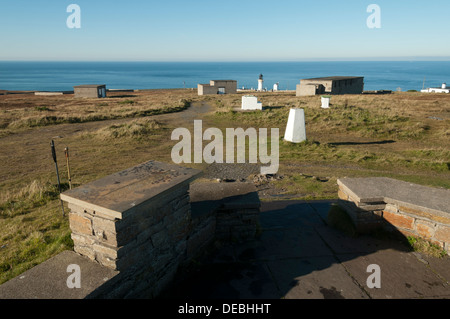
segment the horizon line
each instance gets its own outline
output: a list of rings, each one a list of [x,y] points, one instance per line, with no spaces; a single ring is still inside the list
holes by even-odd
[[[127,59],[91,59],[93,60],[85,59],[81,60],[73,59],[57,59],[53,60],[49,59],[0,59],[0,62],[106,62],[137,62],[160,63],[283,63],[306,62],[446,62],[450,61],[450,56],[408,56],[403,57],[375,57],[359,58],[355,57],[343,58],[315,58],[291,59],[257,60],[259,61],[251,60],[173,60]]]

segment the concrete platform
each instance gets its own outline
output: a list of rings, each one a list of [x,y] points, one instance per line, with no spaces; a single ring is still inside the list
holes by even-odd
[[[0,299],[77,299],[94,298],[111,284],[113,284],[118,272],[102,266],[94,262],[71,251],[65,251],[0,286]],[[81,288],[69,288],[67,284],[67,279],[73,272],[67,272],[68,266],[74,264],[80,266],[81,282]]]
[[[176,165],[153,161],[147,162],[114,174],[65,192],[61,194],[61,199],[69,203],[85,208],[119,219],[123,219],[128,215],[133,213],[133,208],[149,200],[155,201],[157,200],[175,187],[188,184],[200,175],[201,171]]]
[[[410,298],[425,299],[450,299],[449,273],[450,265],[450,257],[440,259],[426,256],[410,251],[400,240],[389,238],[377,238],[367,235],[352,238],[326,225],[327,212],[334,201],[281,201],[279,202],[262,202],[260,218],[262,231],[258,239],[252,242],[225,246],[188,273],[186,277],[178,277],[175,289],[166,291],[160,299],[280,299],[403,299]],[[381,288],[368,288],[367,279],[372,274],[367,272],[367,267],[372,264],[380,265],[381,272]]]
[[[174,288],[166,290],[158,299],[177,299],[182,300],[205,299],[353,299],[450,299],[450,257],[434,258],[411,251],[397,239],[366,236],[350,237],[328,226],[325,220],[329,209],[335,201],[280,201],[280,202],[261,202],[261,234],[256,240],[243,244],[232,244],[221,247],[207,258],[198,261],[198,265],[177,276]],[[119,274],[72,252],[65,252],[53,258],[0,286],[0,299],[47,299],[51,298],[68,299],[95,298],[113,283]],[[81,289],[69,289],[66,284],[69,264],[78,264],[81,269]],[[367,267],[373,264],[379,265],[381,270],[381,288],[368,288],[367,283],[368,276]]]
[[[450,190],[428,187],[420,185],[383,177],[373,177],[371,178],[344,178],[338,180],[338,185],[343,187],[351,193],[353,198],[359,202],[368,204],[372,203],[383,202],[387,204],[395,204],[431,213],[450,219]]]
[[[228,209],[260,208],[260,200],[257,193],[256,187],[250,183],[242,183],[238,182],[234,183],[222,183],[198,182],[190,185],[190,199],[192,207],[192,213],[198,215],[207,214],[219,208]]]

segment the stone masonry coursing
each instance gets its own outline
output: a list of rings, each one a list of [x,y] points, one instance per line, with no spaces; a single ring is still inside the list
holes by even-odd
[[[92,260],[103,266],[120,272],[119,278],[109,291],[100,297],[114,298],[156,297],[170,284],[178,270],[200,254],[216,240],[246,240],[254,237],[256,233],[259,209],[259,204],[250,208],[238,206],[233,208],[227,207],[222,202],[203,214],[191,214],[190,181],[197,176],[197,171],[191,171],[172,165],[154,162],[149,162],[123,172],[118,173],[84,186],[77,190],[68,192],[61,197],[70,204],[69,218],[75,252]],[[151,182],[156,177],[157,183]],[[97,194],[103,195],[96,199]]]
[[[339,186],[338,195],[340,199],[340,206],[344,208],[352,220],[359,232],[364,232],[372,230],[378,227],[383,227],[390,230],[395,228],[405,236],[412,236],[424,239],[443,248],[450,256],[450,214],[444,211],[430,209],[425,201],[415,200],[407,201],[396,199],[395,192],[391,192],[393,188],[386,187],[381,191],[387,195],[381,200],[378,192],[372,196],[366,195],[367,198],[361,198],[358,194],[358,190],[353,188],[349,188],[348,182],[344,179],[338,182]],[[439,190],[402,182],[386,179],[388,183],[394,183],[397,190],[404,187],[407,193],[409,187],[420,189],[423,196],[427,196],[422,192],[431,191],[440,193],[436,200],[444,201],[449,199],[445,196],[448,190]],[[366,179],[368,183],[373,183],[372,179]],[[360,178],[360,183],[364,180]],[[365,187],[361,183],[360,187]],[[410,198],[414,198],[414,194]]]

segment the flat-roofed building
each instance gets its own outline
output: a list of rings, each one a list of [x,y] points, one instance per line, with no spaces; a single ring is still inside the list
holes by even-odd
[[[443,83],[441,87],[438,87],[428,88],[420,91],[423,93],[450,93],[450,88],[448,88],[446,83]]]
[[[296,94],[298,96],[303,96],[323,94],[362,94],[364,89],[364,77],[346,76],[332,76],[330,77],[326,77],[306,79],[302,79],[297,87]]]
[[[198,84],[198,95],[224,94],[236,94],[237,92],[237,81],[233,80],[211,80],[209,84]]]
[[[82,97],[87,98],[105,98],[106,96],[106,85],[80,85],[78,86],[74,86],[74,93],[76,98]]]

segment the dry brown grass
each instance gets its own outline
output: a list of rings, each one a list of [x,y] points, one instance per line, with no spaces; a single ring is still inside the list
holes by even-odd
[[[280,141],[280,173],[285,178],[272,182],[276,194],[291,194],[304,199],[335,198],[337,193],[336,179],[341,177],[386,176],[432,186],[450,187],[450,95],[410,93],[397,93],[390,95],[356,95],[332,96],[331,109],[321,110],[319,97],[297,97],[291,92],[255,93],[267,108],[264,112],[234,112],[232,108],[240,108],[243,93],[220,96],[197,96],[195,90],[154,90],[144,92],[114,93],[107,99],[75,99],[69,95],[59,96],[8,95],[0,97],[0,237],[0,283],[53,256],[62,250],[71,248],[70,232],[67,219],[62,218],[57,192],[55,169],[50,150],[50,139],[55,139],[62,183],[67,184],[67,170],[63,151],[65,146],[70,147],[72,182],[77,186],[149,160],[171,162],[170,152],[176,142],[170,139],[171,130],[177,127],[192,127],[192,118],[185,119],[186,112],[146,117],[151,112],[167,111],[167,108],[178,107],[183,99],[206,102],[213,107],[214,113],[195,116],[204,121],[204,128],[253,127],[278,128],[283,136],[290,107],[303,107],[306,114],[308,143],[296,145]],[[113,121],[95,121],[95,119],[121,118]],[[48,117],[62,118],[63,125]]]
[[[118,92],[108,93],[108,97],[103,99],[81,98],[74,98],[72,94],[59,96],[39,96],[18,94],[0,96],[0,137],[22,129],[65,123],[80,123],[113,119],[148,116],[170,112],[180,111],[186,108],[186,102],[195,97],[195,92],[186,90],[180,91],[174,90],[169,93],[165,90],[153,90],[146,92],[140,92],[122,93]]]

